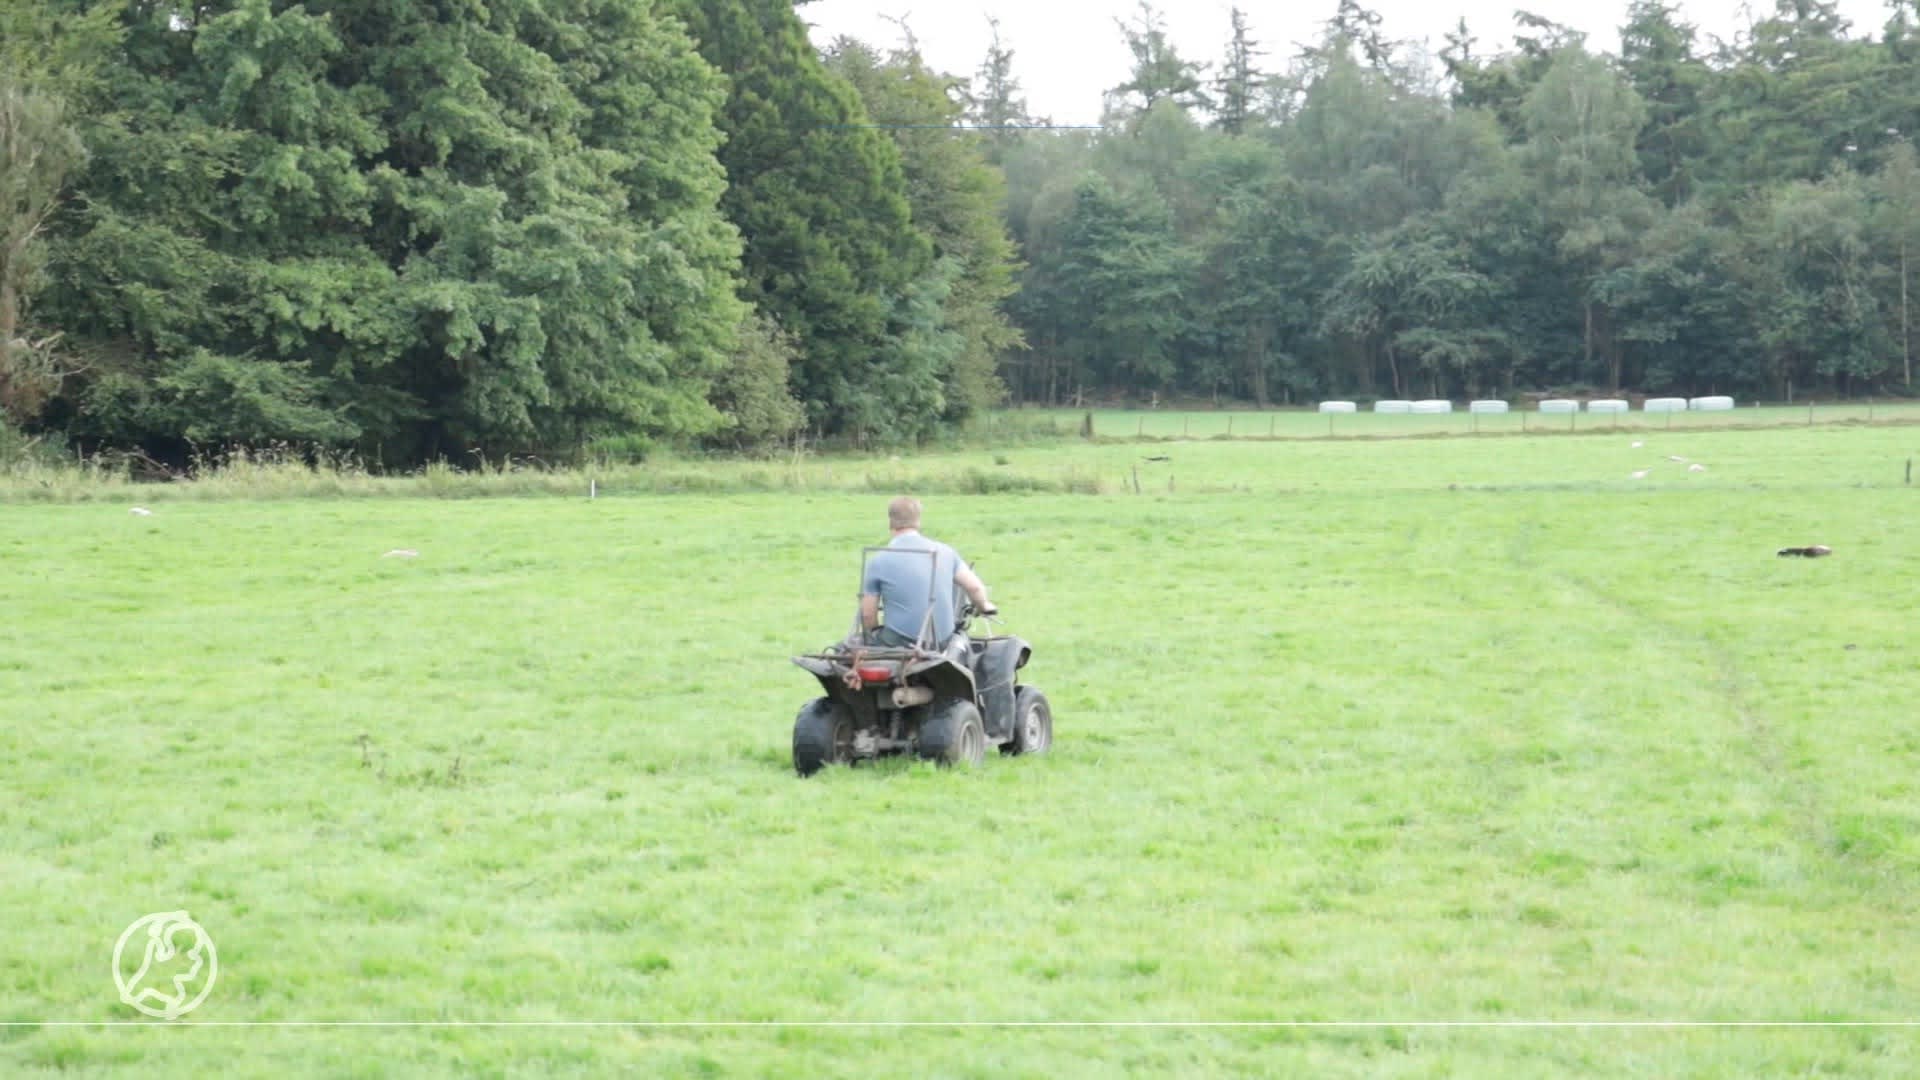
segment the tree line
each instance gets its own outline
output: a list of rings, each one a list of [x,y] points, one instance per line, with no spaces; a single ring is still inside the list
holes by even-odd
[[[1388,38],[1377,14],[1342,0],[1320,41],[1268,69],[1247,17],[1236,9],[1222,60],[1207,66],[1178,56],[1151,6],[1120,28],[1135,61],[1131,80],[1112,91],[1102,132],[1006,146],[1010,225],[1028,264],[1011,307],[1029,344],[1002,372],[1017,397],[1054,403],[1121,391],[1133,397],[1180,392],[1266,402],[1354,396],[1498,397],[1548,389],[1756,395],[1910,393],[1913,375],[1913,258],[1920,225],[1920,178],[1910,134],[1920,130],[1920,32],[1913,3],[1896,3],[1879,33],[1855,37],[1830,2],[1786,0],[1731,42],[1707,41],[1664,0],[1634,0],[1616,57],[1595,52],[1578,32],[1520,12],[1510,46],[1487,49],[1463,22],[1435,54]]]
[[[889,47],[844,38],[817,49],[791,0],[469,0],[458,3],[238,0],[178,6],[130,0],[0,0],[0,438],[139,451],[170,462],[222,447],[273,442],[351,452],[380,465],[645,452],[658,444],[758,447],[800,435],[866,442],[921,441],[1006,401],[1058,403],[1200,395],[1270,404],[1334,396],[1503,396],[1544,389],[1749,394],[1907,392],[1912,380],[1912,266],[1920,234],[1920,166],[1906,133],[1920,129],[1920,19],[1904,0],[1876,35],[1855,36],[1829,3],[1786,0],[1732,43],[1704,41],[1664,0],[1635,0],[1614,57],[1564,27],[1521,13],[1510,45],[1485,50],[1463,23],[1436,54],[1389,38],[1377,14],[1341,0],[1319,41],[1276,61],[1239,10],[1217,62],[1179,56],[1151,5],[1112,28],[1134,63],[1096,131],[1054,130],[1023,101],[1014,49],[999,39],[967,78],[930,69],[906,25]]]

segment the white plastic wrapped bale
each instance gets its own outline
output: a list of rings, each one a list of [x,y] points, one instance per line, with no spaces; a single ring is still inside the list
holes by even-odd
[[[1431,415],[1451,413],[1453,409],[1452,401],[1447,400],[1432,399],[1413,402],[1410,411],[1415,414]]]
[[[1338,414],[1355,413],[1357,409],[1356,403],[1349,401],[1324,401],[1319,403],[1318,411],[1323,414]]]
[[[1680,412],[1687,410],[1687,399],[1681,398],[1649,398],[1643,404],[1643,411],[1647,413]]]
[[[1538,411],[1544,414],[1562,414],[1575,413],[1579,411],[1579,402],[1569,399],[1546,399],[1539,402]]]
[[[1469,403],[1469,412],[1476,414],[1501,414],[1508,413],[1510,409],[1509,403],[1503,400],[1476,400]]]
[[[1734,409],[1734,400],[1729,396],[1704,396],[1690,399],[1687,406],[1694,411],[1729,411]]]
[[[1630,408],[1628,401],[1620,399],[1596,399],[1588,402],[1586,408],[1587,412],[1597,414],[1619,414],[1628,412]]]
[[[1376,414],[1402,414],[1411,413],[1413,405],[1412,401],[1398,400],[1379,400],[1374,403],[1373,410]]]

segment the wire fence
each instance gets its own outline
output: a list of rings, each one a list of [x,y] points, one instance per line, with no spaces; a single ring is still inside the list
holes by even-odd
[[[1238,409],[1071,409],[1015,408],[988,415],[988,431],[1106,439],[1248,439],[1379,438],[1453,435],[1498,435],[1633,432],[1836,425],[1920,423],[1920,400],[1882,399],[1788,404],[1755,402],[1715,411],[1544,412],[1520,406],[1504,413],[1473,412],[1459,407],[1440,413],[1354,411],[1322,413],[1310,408]]]

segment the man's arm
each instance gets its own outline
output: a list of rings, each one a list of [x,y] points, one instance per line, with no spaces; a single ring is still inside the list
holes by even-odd
[[[997,608],[990,602],[986,585],[966,564],[960,563],[955,572],[955,581],[966,593],[972,601],[976,611],[983,615],[997,614]]]
[[[863,629],[869,632],[879,627],[881,594],[884,586],[882,561],[888,557],[883,553],[875,555],[865,563],[860,598],[860,618]]]

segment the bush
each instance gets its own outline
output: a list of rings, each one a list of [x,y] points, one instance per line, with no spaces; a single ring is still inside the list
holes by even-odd
[[[587,448],[589,459],[604,465],[644,463],[656,448],[655,441],[645,435],[629,434],[604,437],[593,441]]]
[[[780,441],[799,429],[804,420],[804,410],[789,388],[789,372],[798,355],[796,342],[770,316],[757,313],[741,326],[729,367],[716,379],[711,402],[726,416],[726,423],[717,438],[720,443],[739,449],[761,448]]]
[[[32,444],[25,437],[8,425],[4,418],[0,418],[0,465],[11,464],[26,457]]]
[[[0,467],[60,468],[73,466],[75,462],[63,437],[56,432],[30,436],[9,424],[4,417],[0,417]]]

